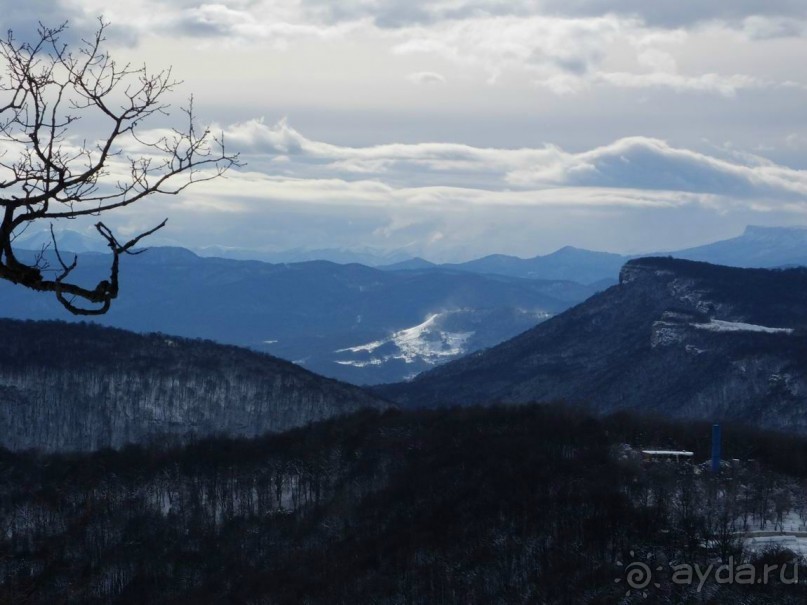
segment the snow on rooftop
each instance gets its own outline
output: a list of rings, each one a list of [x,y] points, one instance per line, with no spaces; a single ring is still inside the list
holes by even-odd
[[[693,457],[695,453],[690,451],[674,450],[642,450],[641,452],[644,454],[654,456],[674,456]]]

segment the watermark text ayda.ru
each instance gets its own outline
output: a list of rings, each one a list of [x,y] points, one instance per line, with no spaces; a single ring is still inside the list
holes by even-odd
[[[670,566],[672,583],[679,585],[696,585],[699,593],[707,581],[711,579],[718,584],[743,584],[747,585],[758,584],[766,585],[777,580],[783,585],[798,584],[799,566],[797,561],[781,564],[764,564],[754,565],[749,563],[735,564],[734,557],[730,557],[727,563],[704,566],[696,564],[679,564]]]
[[[726,562],[706,565],[683,563],[651,567],[647,562],[634,561],[625,566],[623,577],[617,578],[615,582],[624,584],[629,592],[646,593],[654,587],[660,587],[660,582],[668,581],[675,585],[696,587],[697,592],[701,592],[706,584],[711,581],[717,584],[766,585],[775,582],[785,585],[794,585],[799,583],[799,564],[797,560],[781,564],[765,564],[737,563],[733,556]]]

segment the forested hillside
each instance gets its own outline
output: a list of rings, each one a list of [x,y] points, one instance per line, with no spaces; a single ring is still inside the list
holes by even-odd
[[[353,386],[318,376],[288,362],[241,348],[159,334],[144,335],[86,324],[0,320],[0,445],[11,449],[86,450],[150,441],[214,435],[255,436],[270,431],[281,431],[334,415],[351,412],[366,407],[385,407],[389,404]]]
[[[622,270],[620,284],[502,344],[435,369],[408,382],[379,388],[379,392],[405,406],[432,406],[494,402],[519,403],[565,399],[604,412],[627,409],[681,417],[732,420],[791,431],[807,431],[807,269],[776,270],[740,269],[669,258],[651,258],[629,261]]]
[[[763,586],[675,583],[669,575],[672,563],[713,564],[728,560],[755,565],[790,562],[792,553],[743,551],[742,532],[750,526],[776,529],[783,516],[806,514],[807,440],[726,427],[726,458],[740,458],[717,478],[696,465],[644,464],[628,453],[639,447],[691,448],[698,463],[708,456],[709,424],[676,424],[621,415],[598,420],[561,407],[527,406],[426,412],[367,411],[282,434],[250,440],[205,440],[177,449],[137,447],[79,455],[0,454],[0,603],[146,603],[401,604],[538,603],[579,605],[624,603],[797,604],[807,599],[804,587],[781,582],[779,574]],[[652,557],[655,574],[649,602],[637,591],[625,600],[627,563]]]

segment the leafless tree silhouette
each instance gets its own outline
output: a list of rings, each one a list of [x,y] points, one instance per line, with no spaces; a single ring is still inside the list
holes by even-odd
[[[14,241],[30,224],[97,215],[130,205],[154,194],[176,195],[192,184],[216,178],[239,163],[238,155],[225,151],[224,137],[196,127],[192,99],[182,110],[184,126],[180,128],[143,130],[144,120],[167,114],[170,107],[165,98],[179,83],[168,69],[152,73],[147,67],[117,64],[104,48],[108,23],[101,18],[93,36],[74,45],[63,42],[67,24],[52,29],[40,24],[34,41],[18,41],[11,30],[0,42],[0,210],[0,278],[38,291],[53,292],[63,306],[77,315],[98,315],[107,312],[118,293],[119,260],[122,255],[138,253],[135,247],[141,240],[164,226],[165,221],[127,241],[120,241],[103,221],[94,225],[112,253],[108,278],[89,288],[70,279],[78,260],[58,250],[51,225],[51,243],[34,256],[15,254]],[[102,121],[101,137],[78,133],[79,120],[89,117]]]

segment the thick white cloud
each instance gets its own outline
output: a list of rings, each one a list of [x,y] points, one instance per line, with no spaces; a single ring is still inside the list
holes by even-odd
[[[344,0],[338,3],[325,0],[302,0],[302,6],[320,19],[332,22],[370,18],[381,27],[401,27],[414,24],[426,24],[449,20],[457,20],[477,17],[481,14],[499,16],[551,15],[570,17],[600,16],[606,13],[637,17],[650,24],[668,27],[677,27],[717,20],[736,22],[750,16],[781,17],[807,17],[807,9],[801,0],[709,0],[705,2],[683,2],[679,0],[431,0]]]
[[[291,49],[295,43],[316,40],[326,45],[338,43],[349,45],[352,40],[372,40],[387,47],[392,54],[419,55],[480,68],[490,83],[506,72],[525,74],[536,84],[558,94],[580,93],[595,84],[628,88],[658,88],[733,96],[737,91],[778,83],[760,73],[745,73],[740,63],[734,72],[680,70],[676,57],[691,30],[704,38],[703,29],[739,31],[738,44],[750,45],[775,38],[807,36],[807,12],[802,3],[784,1],[757,3],[723,0],[695,5],[669,0],[651,2],[623,0],[612,3],[590,0],[556,2],[552,0],[512,2],[497,0],[446,0],[434,2],[405,2],[401,0],[359,0],[336,3],[313,0],[223,0],[218,2],[147,0],[141,3],[123,4],[105,10],[110,17],[136,36],[177,36],[229,45],[255,45],[278,50]],[[100,0],[63,0],[72,13],[88,16],[105,11]],[[413,73],[434,73],[431,68]],[[626,54],[625,40],[633,48]]]
[[[765,198],[807,201],[807,171],[777,165],[758,156],[738,154],[721,157],[687,149],[676,148],[661,140],[645,137],[628,137],[589,151],[571,153],[554,146],[515,149],[485,148],[446,143],[397,144],[363,147],[346,147],[309,139],[293,128],[284,120],[273,126],[255,119],[226,128],[227,140],[271,171],[273,164],[265,162],[265,156],[284,157],[283,171],[287,174],[310,178],[324,178],[336,175],[346,179],[375,177],[381,182],[387,181],[457,187],[483,178],[486,191],[503,190],[505,198],[515,188],[530,191],[568,186],[606,188],[618,190],[659,191],[713,195],[740,199]]]
[[[689,150],[673,148],[663,141],[641,137],[632,137],[619,140],[612,144],[583,153],[566,155],[558,164],[512,173],[508,177],[514,182],[522,185],[548,183],[597,187],[628,187],[641,190],[661,190],[708,194],[737,199],[783,199],[807,202],[807,171],[795,170],[769,163],[738,163]]]
[[[654,71],[645,73],[613,72],[603,72],[596,74],[594,80],[625,88],[666,88],[678,92],[692,91],[697,92],[717,93],[727,97],[734,97],[740,89],[759,89],[768,86],[777,86],[786,84],[771,84],[751,76],[738,74],[728,76],[712,73],[703,74],[696,76],[688,76],[668,71]]]
[[[582,20],[540,17],[521,18],[517,17],[485,17],[456,21],[406,31],[407,40],[394,47],[394,52],[401,54],[418,53],[439,55],[461,63],[477,64],[487,71],[492,81],[506,69],[526,69],[539,75],[550,76],[559,73],[586,74],[594,70],[603,60],[608,46],[635,24],[608,16]]]
[[[807,37],[807,19],[803,18],[799,19],[795,19],[790,17],[780,16],[769,17],[757,15],[753,15],[745,18],[742,22],[742,30],[750,39],[759,40],[794,37]]]
[[[807,4],[801,0],[682,2],[678,0],[435,0],[427,3],[398,0],[170,0],[110,3],[103,0],[60,0],[23,3],[0,0],[7,22],[22,33],[34,18],[70,19],[75,33],[92,26],[101,12],[117,26],[110,39],[117,57],[159,68],[171,63],[208,117],[226,125],[228,143],[244,152],[249,168],[175,198],[164,199],[121,214],[131,225],[170,215],[178,242],[237,244],[249,238],[306,245],[359,243],[396,246],[423,241],[433,253],[531,252],[566,243],[599,247],[647,249],[670,224],[684,226],[685,238],[701,228],[701,242],[731,233],[747,222],[805,222],[804,121],[807,76],[799,60],[807,51]],[[247,115],[289,115],[307,136],[285,124],[246,120]],[[772,161],[760,161],[738,149],[767,155]],[[702,138],[720,142],[711,150]]]
[[[479,17],[441,23],[400,31],[407,39],[392,50],[400,54],[436,55],[460,64],[480,66],[487,73],[490,82],[494,82],[504,71],[526,72],[536,83],[558,94],[577,94],[593,85],[607,85],[624,88],[655,88],[683,92],[715,93],[732,98],[740,90],[785,85],[801,85],[794,81],[777,82],[758,76],[741,73],[682,73],[675,56],[690,38],[685,31],[648,28],[642,20],[609,14],[605,16],[578,18],[535,16]],[[776,21],[759,17],[746,19],[744,27],[757,32],[753,37],[771,37],[783,27]],[[625,52],[625,41],[629,41],[633,62],[624,62],[632,71],[609,69],[615,54]],[[762,30],[772,32],[769,36],[761,35]]]
[[[678,0],[545,0],[539,3],[543,9],[566,15],[597,15],[606,12],[638,16],[649,24],[670,27],[680,27],[714,20],[737,21],[749,16],[798,17],[803,18],[807,17],[807,6],[800,0],[766,0],[762,2],[755,0],[711,0],[700,2],[685,2]]]
[[[226,138],[243,152],[250,166],[174,198],[152,200],[120,215],[117,225],[132,230],[170,215],[171,243],[190,245],[214,244],[255,248],[372,246],[378,248],[397,248],[438,260],[458,260],[498,251],[525,255],[547,252],[566,243],[634,252],[676,247],[734,234],[747,223],[807,222],[807,171],[783,167],[756,155],[728,150],[711,153],[675,147],[658,139],[630,136],[587,151],[571,152],[552,145],[519,149],[485,148],[449,143],[393,144],[351,147],[310,139],[283,121],[273,125],[254,120],[226,127]]]

